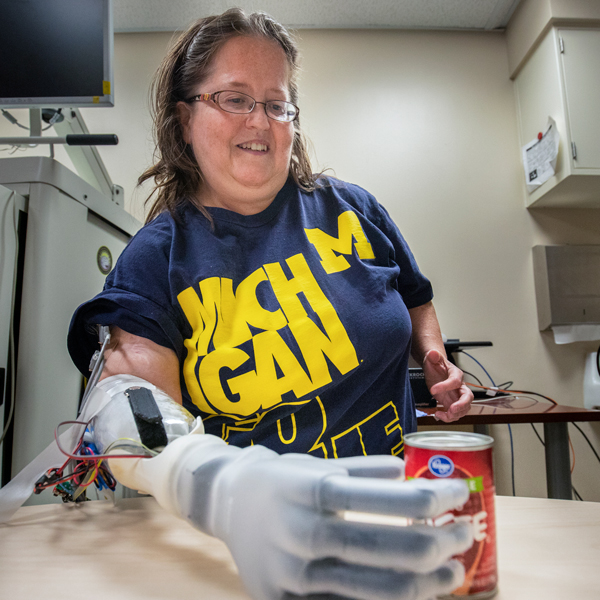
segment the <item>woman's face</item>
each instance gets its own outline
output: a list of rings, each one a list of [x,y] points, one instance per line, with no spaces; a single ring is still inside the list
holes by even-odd
[[[178,108],[186,142],[191,145],[204,178],[197,196],[202,205],[225,208],[243,214],[254,214],[263,210],[270,204],[288,177],[294,132],[293,123],[278,122],[267,117],[263,105],[257,104],[251,114],[234,114],[223,111],[211,100],[191,104],[179,103]],[[210,93],[226,90],[240,91],[260,102],[268,100],[289,100],[289,68],[284,52],[277,43],[260,38],[236,37],[227,41],[215,55],[208,76],[194,89],[193,94]],[[259,145],[260,149],[251,150],[251,144]]]

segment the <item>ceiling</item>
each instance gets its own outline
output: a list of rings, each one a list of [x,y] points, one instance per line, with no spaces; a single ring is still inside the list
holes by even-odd
[[[521,0],[242,0],[237,2],[224,0],[113,0],[115,32],[170,31],[184,28],[199,17],[220,13],[232,6],[239,6],[248,12],[261,11],[268,13],[285,25],[293,29],[312,28],[370,28],[492,30],[504,28]]]

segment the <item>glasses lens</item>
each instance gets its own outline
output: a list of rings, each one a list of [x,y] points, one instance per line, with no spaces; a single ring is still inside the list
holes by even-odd
[[[277,120],[287,122],[292,121],[296,118],[297,110],[293,104],[283,101],[269,101],[266,105],[267,112],[270,117]]]
[[[220,107],[227,112],[236,113],[250,113],[254,106],[254,100],[248,95],[242,93],[230,91],[223,91],[225,92],[220,92],[216,99]]]

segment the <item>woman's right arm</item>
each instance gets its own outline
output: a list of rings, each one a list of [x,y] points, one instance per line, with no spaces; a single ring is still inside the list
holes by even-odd
[[[178,403],[182,404],[178,358],[173,350],[162,346],[148,339],[128,333],[116,326],[110,327],[111,337],[110,345],[106,355],[104,368],[100,380],[104,379],[113,375],[130,374],[144,379],[159,388]]]
[[[241,449],[212,434],[203,435],[197,426],[194,430],[169,441],[155,457],[108,458],[108,463],[114,477],[124,485],[153,495],[161,506],[201,530],[224,541],[231,552],[245,586],[255,600],[280,600],[287,597],[337,597],[355,595],[374,599],[421,600],[450,592],[464,581],[464,567],[451,557],[466,551],[472,544],[472,531],[467,523],[451,523],[438,527],[409,526],[397,527],[343,520],[342,510],[419,519],[431,518],[466,502],[470,494],[465,483],[457,479],[401,483],[402,461],[395,456],[363,456],[331,460],[288,454],[281,456],[258,444]],[[178,360],[174,351],[112,326],[110,350],[107,354],[103,377],[130,374],[146,380],[181,403]],[[139,380],[130,384],[118,376],[97,386],[100,401],[110,400],[125,411],[130,409],[136,419],[125,419],[115,412],[103,410],[96,415],[95,432],[111,432],[112,438],[100,451],[110,448],[114,440],[135,437],[121,431],[126,420],[139,424],[132,399],[134,389],[151,388]],[[155,401],[172,415],[169,401],[153,390]],[[146,392],[138,395],[143,414]]]

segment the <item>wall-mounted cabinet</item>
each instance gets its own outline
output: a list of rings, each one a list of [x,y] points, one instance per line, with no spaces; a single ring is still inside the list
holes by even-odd
[[[553,28],[548,33],[515,78],[518,108],[521,146],[536,138],[539,132],[545,131],[549,115],[555,120],[560,137],[556,174],[532,193],[527,195],[526,206],[573,207],[591,207],[600,208],[600,29]]]

